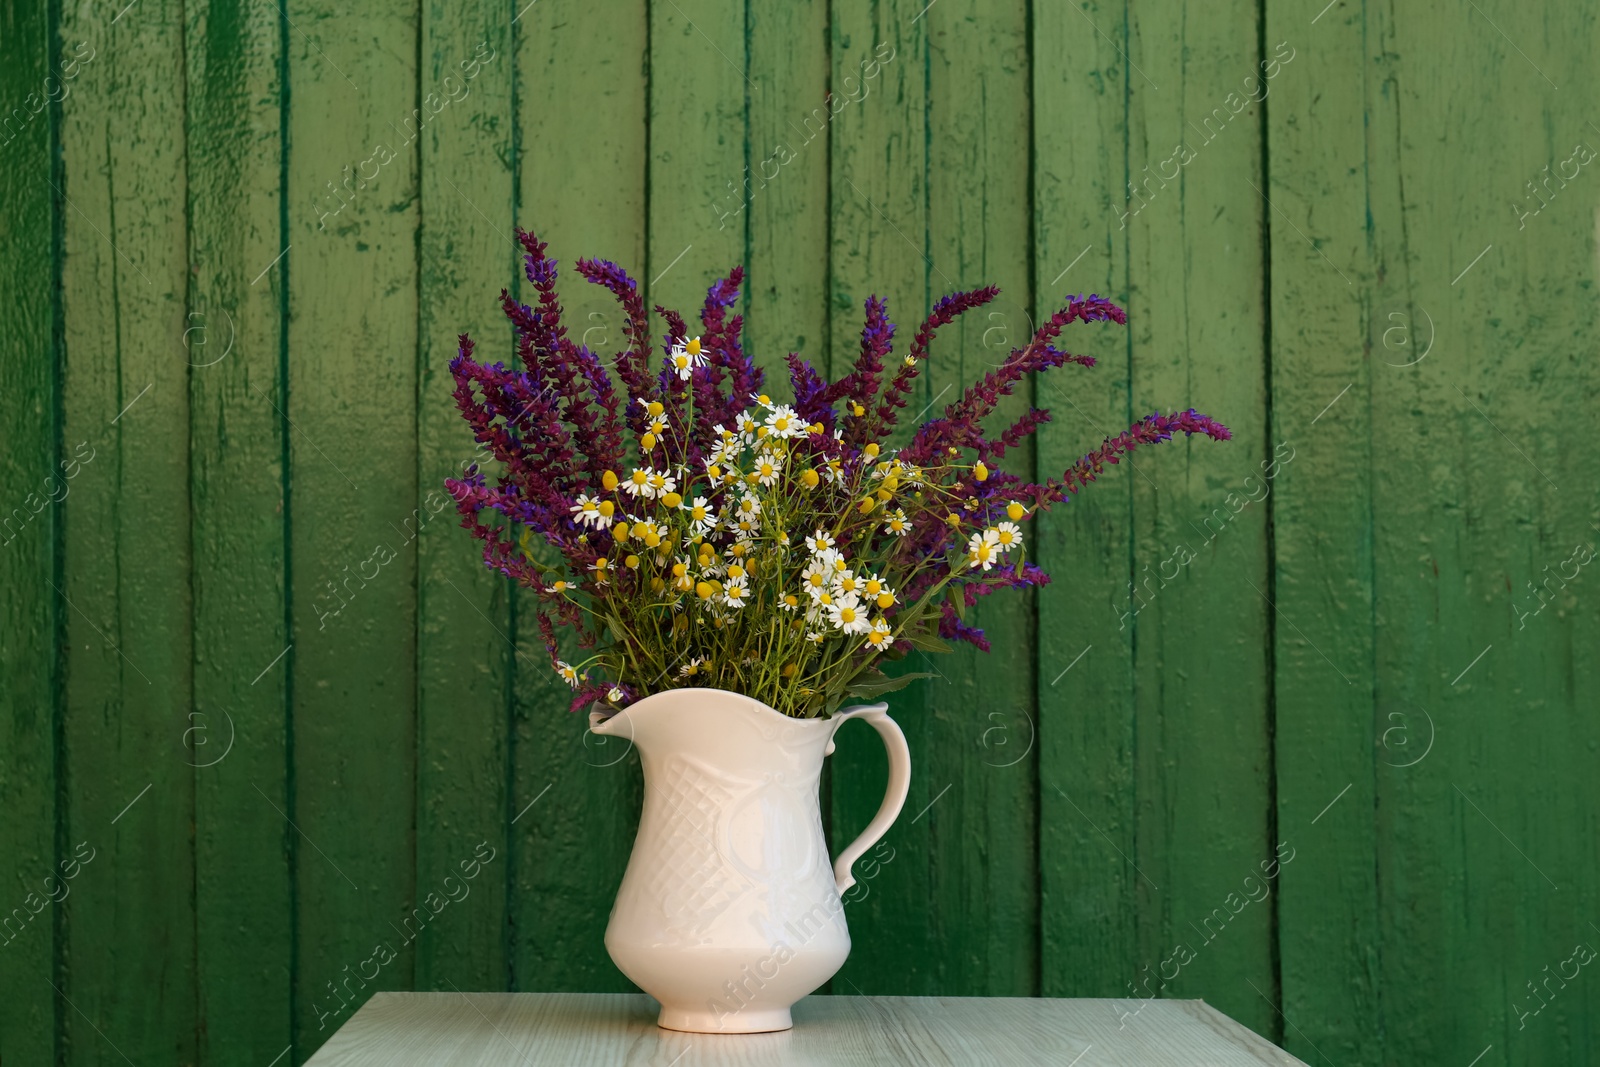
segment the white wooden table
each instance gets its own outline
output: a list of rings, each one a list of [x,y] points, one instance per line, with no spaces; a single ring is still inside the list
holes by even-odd
[[[713,1067],[717,1065],[995,1065],[1048,1064],[1052,1067],[1239,1067],[1306,1065],[1200,1001],[1160,1000],[1140,1001],[1071,999],[812,996],[795,1005],[792,1031],[751,1035],[686,1034],[656,1027],[656,1003],[644,994],[385,992],[375,994],[308,1062],[308,1067],[543,1067],[547,1065],[598,1067]]]

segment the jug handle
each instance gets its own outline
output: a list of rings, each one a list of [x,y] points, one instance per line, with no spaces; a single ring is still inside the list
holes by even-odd
[[[882,838],[900,814],[908,794],[911,768],[909,750],[903,733],[896,723],[887,716],[887,703],[848,708],[833,717],[840,722],[849,718],[860,718],[873,726],[883,740],[889,759],[889,773],[886,793],[878,812],[860,836],[840,853],[834,865],[837,890],[841,895],[856,883],[851,870],[855,861]],[[826,754],[831,755],[834,747],[831,739]]]

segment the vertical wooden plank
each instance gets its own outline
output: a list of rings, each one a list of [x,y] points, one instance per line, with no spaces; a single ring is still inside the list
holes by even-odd
[[[126,13],[115,24],[82,8],[61,11],[61,41],[88,41],[95,54],[62,104],[64,232],[64,442],[87,441],[95,457],[66,506],[65,576],[58,589],[68,615],[64,702],[66,835],[62,844],[92,857],[64,905],[63,1052],[70,1063],[193,1062],[196,1052],[192,770],[181,754],[184,714],[192,699],[191,644],[188,366],[181,346],[188,292],[183,82],[182,11],[176,3],[150,2]]]
[[[864,299],[874,294],[886,299],[890,318],[900,324],[899,351],[903,352],[935,296],[928,250],[928,21],[921,3],[889,2],[869,8],[835,6],[832,16],[832,87],[839,111],[831,116],[831,371],[834,378],[847,373],[859,351]],[[950,782],[935,779],[937,738],[928,711],[928,685],[919,683],[888,698],[891,715],[901,722],[911,749],[913,777],[904,815],[885,841],[893,856],[846,906],[854,948],[832,989],[841,994],[908,994],[946,991],[943,974],[954,963],[947,954],[906,948],[939,945],[941,928],[950,922],[936,898],[934,827],[942,821],[937,806],[919,818]],[[837,849],[854,839],[882,801],[886,775],[881,745],[867,730],[842,729],[832,764],[832,838]],[[845,77],[861,78],[876,63],[871,94],[852,104],[843,92]],[[935,390],[925,375],[902,421],[916,423],[918,409],[934,400]]]
[[[749,130],[748,164],[753,184],[744,202],[748,283],[746,347],[767,374],[773,396],[788,395],[784,355],[796,350],[817,366],[827,366],[829,138],[822,116],[829,112],[828,4],[823,0],[804,0],[793,4],[751,6],[748,16]],[[844,98],[864,103],[877,87],[856,72],[849,89],[838,87]],[[719,228],[737,221],[723,215],[739,201],[731,196],[719,203]]]
[[[1266,53],[1295,56],[1271,83],[1267,101],[1268,181],[1263,190],[1277,210],[1270,216],[1272,420],[1271,446],[1282,463],[1270,484],[1275,568],[1270,589],[1280,615],[1274,645],[1278,834],[1296,850],[1277,881],[1286,1047],[1305,1059],[1325,1055],[1337,1062],[1384,1062],[1379,997],[1378,885],[1374,811],[1375,757],[1398,768],[1425,753],[1431,736],[1426,713],[1399,694],[1374,693],[1372,498],[1376,481],[1394,474],[1375,470],[1370,398],[1376,389],[1403,387],[1416,371],[1381,365],[1408,363],[1413,356],[1373,345],[1394,322],[1382,321],[1389,310],[1408,322],[1406,257],[1395,241],[1398,203],[1393,93],[1362,91],[1383,81],[1388,58],[1346,9],[1337,6],[1313,26],[1303,6],[1273,4],[1267,12]],[[1378,177],[1369,184],[1351,179],[1365,167]],[[1375,694],[1395,718],[1374,711]]]
[[[507,723],[512,646],[508,589],[504,580],[482,566],[442,484],[472,460],[477,446],[455,408],[448,365],[462,331],[491,344],[503,335],[496,291],[507,284],[512,244],[513,162],[511,21],[504,4],[465,0],[426,4],[422,29],[423,92],[436,94],[441,109],[420,140],[422,208],[418,498],[412,516],[398,523],[400,539],[415,541],[418,558],[418,766],[417,886],[450,902],[419,938],[415,989],[502,989],[509,979],[506,937]]]
[[[57,223],[55,194],[45,176],[54,180],[55,106],[82,73],[74,40],[64,56],[53,46],[48,5],[37,2],[9,5],[0,13],[0,98],[9,110],[0,120],[0,217],[6,220],[6,239],[0,253],[0,287],[9,295],[0,342],[0,496],[0,629],[6,636],[0,647],[0,751],[0,807],[8,813],[0,828],[0,854],[9,858],[0,912],[0,1059],[39,1063],[55,1061],[56,997],[44,977],[55,978],[57,908],[75,881],[64,879],[56,844],[57,808],[56,724],[58,599],[49,584],[57,579],[57,533],[61,506],[79,476],[90,475],[76,458],[58,456],[55,260]]]
[[[578,257],[614,259],[644,286],[648,281],[645,232],[648,14],[643,1],[603,8],[534,4],[516,24],[518,131],[521,146],[518,201],[522,224],[548,240],[563,269],[561,291],[571,335],[609,360],[623,347],[622,318],[608,292],[584,282],[573,267]],[[529,990],[627,991],[634,988],[612,964],[602,944],[609,908],[630,853],[642,797],[637,755],[616,744],[596,745],[586,734],[587,721],[568,712],[572,694],[553,672],[527,600],[518,600],[513,635],[517,643],[514,735],[515,757],[509,854],[514,988]],[[707,231],[704,196],[677,207]],[[496,339],[512,359],[508,333]],[[687,60],[673,59],[668,66],[688,68]],[[688,256],[672,270],[686,271]],[[597,106],[608,120],[594,121]]]
[[[203,3],[185,13],[191,289],[181,342],[170,358],[188,362],[194,556],[194,705],[176,709],[184,760],[195,769],[195,886],[200,1060],[234,1063],[287,1049],[291,1041],[292,883],[284,837],[287,796],[284,425],[280,365],[282,330],[280,275],[260,277],[282,250],[282,16],[275,3]]]
[[[404,5],[377,13],[306,1],[289,4],[289,82],[288,251],[267,277],[289,287],[287,408],[290,465],[293,783],[283,831],[291,840],[296,870],[295,1058],[317,1046],[374,990],[411,988],[417,935],[449,901],[432,886],[415,884],[416,553],[400,531],[417,504],[417,138],[450,113],[435,114],[417,70],[418,10]]]
[[[923,683],[920,705],[904,700],[926,747],[921,771],[931,809],[903,831],[908,872],[922,868],[917,843],[926,841],[926,883],[912,900],[928,899],[940,964],[937,983],[919,991],[1001,996],[1036,994],[1038,925],[1035,763],[1027,749],[1035,714],[1033,597],[1010,591],[984,599],[973,616],[993,647],[988,654],[961,643],[952,656],[911,658],[938,676]],[[927,9],[929,125],[927,249],[931,296],[997,283],[1002,299],[943,330],[934,344],[926,376],[930,414],[939,413],[1032,334],[1029,191],[1029,63],[1025,4],[948,1]],[[996,434],[1030,407],[1028,382],[987,420]],[[1004,468],[1031,481],[1034,473],[1031,446],[1007,454]],[[926,307],[904,310],[903,352]],[[883,971],[889,959],[862,953],[856,968]],[[884,888],[880,908],[905,907]]]
[[[649,71],[648,276],[642,279],[650,302],[683,311],[688,322],[696,322],[709,284],[746,259],[748,212],[737,212],[740,202],[761,196],[758,158],[752,162],[747,136],[748,101],[768,93],[749,71],[745,0],[664,0],[650,4]]]
[[[1128,171],[1135,188],[1113,206],[1137,211],[1128,220],[1133,415],[1192,406],[1225,422],[1235,433],[1230,443],[1182,438],[1133,458],[1128,471],[1135,513],[1134,576],[1140,600],[1134,627],[1139,889],[1143,913],[1156,920],[1140,950],[1153,972],[1183,944],[1193,955],[1165,988],[1168,995],[1199,996],[1258,1032],[1271,1036],[1278,1028],[1270,903],[1249,897],[1273,857],[1271,780],[1266,511],[1247,496],[1267,451],[1264,334],[1260,112],[1244,92],[1259,77],[1256,4],[1198,5],[1175,2],[1129,9],[1129,52],[1140,91],[1131,98]]]
[[[1038,698],[1041,939],[1041,993],[1054,996],[1150,996],[1139,986],[1160,964],[1141,954],[1139,874],[1132,860],[1137,848],[1132,618],[1123,612],[1132,575],[1132,470],[1120,470],[1033,522],[1035,558],[1056,580],[1038,595]],[[1033,35],[1033,131],[1037,314],[1050,314],[1072,294],[1094,291],[1126,304],[1128,293],[1128,229],[1120,218],[1126,185],[1127,99],[1150,88],[1128,64],[1119,7],[1075,10],[1073,5],[1035,5]],[[1053,415],[1037,436],[1040,475],[1057,475],[1097,443],[1112,425],[1130,421],[1130,327],[1098,328],[1075,348],[1098,359],[1094,369],[1064,367],[1040,378],[1036,397]],[[1096,32],[1086,21],[1089,17],[1117,38]]]
[[[1502,3],[1480,3],[1463,20],[1439,3],[1366,13],[1367,55],[1383,57],[1367,97],[1382,96],[1370,152],[1393,152],[1393,183],[1375,187],[1372,215],[1382,270],[1367,334],[1368,349],[1387,364],[1408,362],[1389,348],[1392,310],[1435,324],[1439,340],[1429,356],[1409,367],[1372,366],[1372,401],[1376,602],[1377,733],[1393,706],[1421,708],[1437,727],[1433,753],[1413,767],[1378,766],[1381,1005],[1388,1061],[1418,1060],[1527,1064],[1581,1062],[1595,1045],[1592,977],[1571,977],[1576,944],[1600,945],[1593,925],[1596,900],[1593,656],[1596,614],[1593,567],[1582,563],[1597,546],[1594,483],[1596,199],[1592,161],[1600,139],[1593,125],[1595,27],[1584,12],[1551,10],[1535,20]],[[1338,26],[1349,34],[1361,29],[1353,11]],[[1461,131],[1439,142],[1433,131]]]

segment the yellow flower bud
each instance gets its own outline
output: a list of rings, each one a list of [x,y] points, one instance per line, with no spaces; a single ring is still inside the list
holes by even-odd
[[[981,482],[986,480],[989,475],[989,470],[983,462],[979,460],[976,464],[973,470],[975,479]]]
[[[682,503],[682,496],[675,492],[669,492],[661,498],[664,505],[669,508],[678,508]]]
[[[809,434],[820,434],[824,432],[824,426],[820,423],[812,423],[807,428]]]
[[[619,483],[618,476],[612,470],[606,470],[602,476],[602,485],[604,489],[608,491],[615,490]]]
[[[681,577],[686,573],[687,565],[681,561],[673,565],[671,573],[676,577]]]
[[[770,396],[764,394],[758,395],[758,403],[764,406],[767,406],[771,404]]]
[[[647,407],[647,412],[650,417],[660,416],[664,411],[664,406],[659,402],[650,402]]]
[[[612,517],[615,512],[615,506],[613,502],[609,501],[603,501],[598,505],[598,510],[601,516],[608,518]]]
[[[720,478],[722,473],[720,466],[716,464],[712,464],[708,467],[707,472],[709,477],[714,480]]]
[[[1013,521],[1019,521],[1025,516],[1025,508],[1020,503],[1012,502],[1007,507],[1006,512],[1009,519]]]
[[[689,340],[685,347],[687,352],[691,355],[700,355],[702,350],[701,342],[699,336]]]
[[[645,534],[644,539],[647,547],[654,548],[660,545],[661,537],[652,530]]]
[[[886,501],[890,500],[893,494],[888,488],[884,487],[877,490],[876,495],[880,501]]]
[[[860,403],[852,402],[851,405],[851,414],[859,418],[865,414],[865,409]]]
[[[639,566],[640,560],[636,554],[630,554],[624,560],[625,566],[631,569],[635,569]]]
[[[657,443],[657,439],[654,433],[646,432],[641,438],[640,443],[643,450],[647,452],[653,450]]]
[[[792,678],[797,672],[797,665],[792,662],[784,665],[781,671],[782,678]]]
[[[800,481],[808,488],[814,488],[820,483],[820,478],[818,474],[815,470],[807,468],[800,473]]]
[[[730,578],[736,578],[743,577],[746,573],[743,567],[737,564],[731,564],[728,569],[728,574]]]
[[[613,537],[619,543],[628,541],[630,529],[628,522],[618,522],[613,529]]]
[[[861,500],[858,507],[861,513],[866,514],[872,511],[876,503],[874,498],[869,496]]]
[[[864,447],[863,451],[866,456],[874,458],[878,456],[880,452],[879,446],[875,443],[869,443]]]
[[[695,589],[697,595],[702,599],[708,599],[715,593],[715,587],[709,581],[701,581],[696,584]]]
[[[953,512],[947,514],[946,520],[950,525],[959,526],[961,521],[960,516]]]
[[[894,597],[891,593],[885,592],[878,595],[876,602],[880,609],[886,609],[892,606],[896,602]]]

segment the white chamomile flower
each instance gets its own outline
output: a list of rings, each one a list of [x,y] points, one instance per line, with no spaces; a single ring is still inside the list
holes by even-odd
[[[717,518],[714,510],[704,496],[696,496],[693,501],[682,504],[681,508],[689,514],[691,528],[694,533],[701,536],[707,535],[716,528]]]
[[[886,533],[903,537],[909,533],[912,525],[902,509],[896,509],[888,514],[883,528]]]
[[[747,577],[730,577],[723,587],[723,601],[731,608],[741,608],[747,601],[749,590]]]
[[[1001,522],[994,528],[995,540],[1002,551],[1007,551],[1022,544],[1023,538],[1020,529],[1014,522]]]
[[[840,571],[836,571],[833,576],[832,589],[835,596],[859,596],[862,592],[863,582],[855,576],[854,572],[847,568]]]
[[[589,564],[588,569],[594,573],[594,579],[598,585],[606,585],[609,581],[609,560],[603,556],[596,559],[593,563]]]
[[[737,516],[755,519],[761,515],[761,505],[759,500],[754,494],[746,493],[740,499],[737,506]]]
[[[823,530],[818,529],[814,535],[806,537],[805,542],[808,550],[814,554],[819,554],[834,548],[835,542],[833,538]]]
[[[555,666],[560,677],[575,689],[579,687],[580,681],[578,673],[572,665],[564,661],[557,661]]]
[[[770,488],[778,479],[781,468],[781,458],[769,452],[762,452],[756,459],[752,468],[752,472],[760,484]]]
[[[661,497],[676,490],[676,481],[669,473],[651,471],[648,476],[649,496],[654,497]]]
[[[596,524],[602,519],[600,508],[601,501],[595,497],[580,493],[576,502],[570,509],[578,523],[585,526]]]
[[[865,633],[871,629],[871,625],[867,617],[867,613],[860,605],[858,598],[852,595],[833,598],[833,602],[827,609],[829,621],[837,629],[847,634]]]
[[[678,672],[679,678],[686,678],[694,676],[705,661],[703,657],[695,657],[680,667]]]
[[[626,480],[622,482],[622,488],[630,495],[636,498],[641,497],[648,499],[653,497],[655,493],[651,486],[651,477],[654,472],[649,468],[635,468]]]
[[[699,337],[695,337],[682,344],[673,344],[667,358],[668,365],[681,380],[687,381],[691,377],[693,368],[705,366],[706,360]]]
[[[813,600],[828,590],[830,582],[831,564],[827,561],[819,559],[813,559],[802,573],[801,579],[802,585]]]
[[[813,643],[820,643],[824,640],[824,636],[822,633],[814,631],[808,631],[806,635],[806,640]]]
[[[614,686],[608,691],[607,698],[610,703],[619,703],[624,697],[623,691],[619,688]]]
[[[989,536],[993,531],[987,531],[983,533],[974,533],[969,540],[967,551],[970,558],[969,566],[982,568],[986,572],[994,567],[1000,553],[997,541],[991,540]]]
[[[800,602],[798,596],[792,593],[785,595],[779,605],[782,610],[792,612],[797,611]]]
[[[666,433],[668,425],[667,421],[664,416],[657,416],[646,423],[646,431],[658,438],[663,437]]]
[[[880,609],[886,609],[892,606],[896,602],[894,590],[877,575],[866,576],[862,584],[861,594],[868,600],[875,602]]]
[[[874,649],[887,649],[890,643],[891,629],[886,619],[880,617],[872,623],[871,628],[866,635],[867,646]]]
[[[765,421],[772,437],[785,438],[798,436],[806,432],[806,426],[793,408],[787,405],[777,405]]]
[[[738,432],[745,444],[753,444],[757,438],[760,425],[754,417],[748,414],[739,414],[737,421]]]

